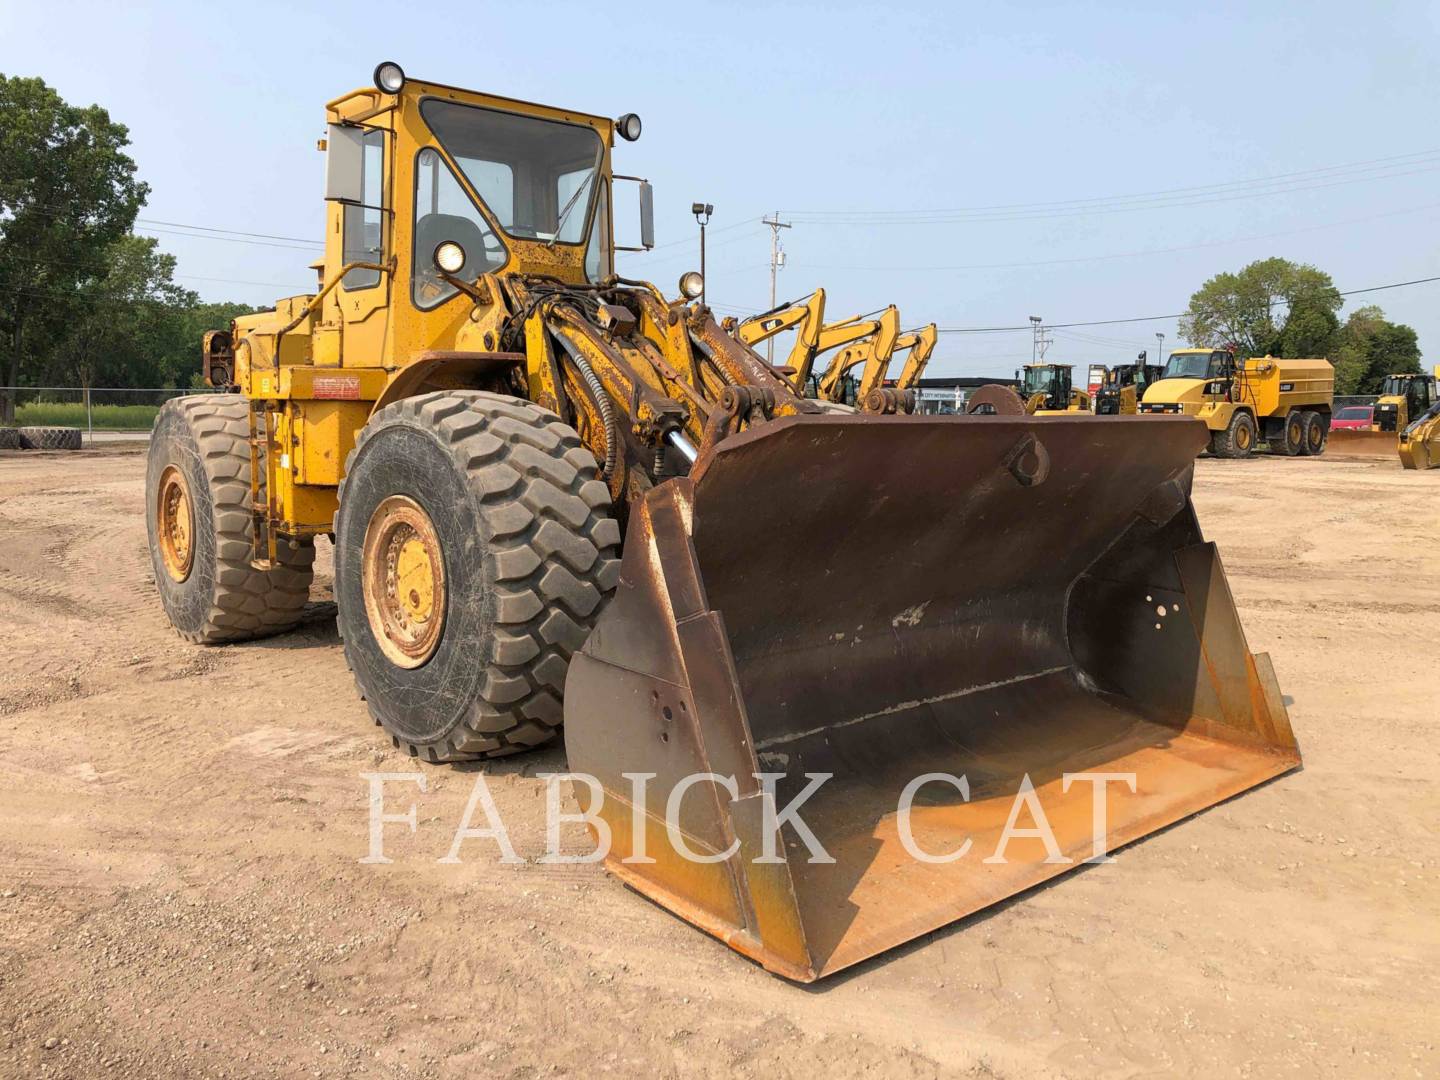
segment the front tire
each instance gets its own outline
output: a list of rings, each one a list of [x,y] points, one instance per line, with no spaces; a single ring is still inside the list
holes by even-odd
[[[1238,410],[1232,416],[1230,423],[1223,432],[1217,432],[1212,438],[1212,451],[1216,456],[1234,459],[1249,457],[1253,452],[1257,435],[1256,423],[1250,413]]]
[[[573,430],[552,413],[520,398],[477,391],[444,391],[398,401],[377,413],[361,433],[346,469],[336,520],[336,595],[345,656],[373,718],[409,754],[436,762],[505,755],[549,742],[561,725],[563,687],[571,656],[583,645],[618,577],[620,532],[594,458]]]
[[[194,643],[212,644],[253,639],[285,631],[298,623],[308,598],[315,549],[308,542],[292,549],[282,541],[278,554],[280,565],[267,571],[250,566],[252,530],[248,401],[243,396],[212,394],[172,399],[163,405],[157,416],[148,451],[146,485],[146,516],[154,580],[168,618],[181,636]]]

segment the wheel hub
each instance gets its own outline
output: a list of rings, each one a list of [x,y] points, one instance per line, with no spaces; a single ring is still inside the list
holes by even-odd
[[[440,640],[446,609],[444,562],[437,533],[426,512],[410,497],[395,495],[379,503],[368,524],[362,551],[362,578],[365,607],[371,630],[382,651],[392,663],[404,668],[418,668],[432,656]]]
[[[192,504],[184,474],[177,466],[169,464],[161,475],[156,506],[156,534],[163,564],[168,575],[176,582],[184,582],[188,577],[193,564],[193,543],[194,529]]]

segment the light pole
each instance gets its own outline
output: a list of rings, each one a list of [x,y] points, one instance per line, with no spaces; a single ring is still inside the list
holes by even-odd
[[[700,261],[701,289],[700,300],[701,304],[705,305],[706,289],[705,274],[706,270],[705,247],[705,230],[714,208],[711,203],[694,202],[691,209],[700,227]]]
[[[1165,336],[1164,332],[1156,332],[1157,342],[1157,362],[1163,366],[1165,362],[1164,351],[1163,353],[1164,345],[1163,344]]]

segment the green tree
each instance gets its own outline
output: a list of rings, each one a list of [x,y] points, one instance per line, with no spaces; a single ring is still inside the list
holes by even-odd
[[[1411,326],[1390,322],[1378,306],[1368,305],[1353,311],[1340,331],[1334,358],[1336,370],[1336,394],[1378,394],[1386,374],[1422,373],[1417,334]]]
[[[63,332],[78,308],[77,286],[102,274],[109,248],[129,231],[149,188],[136,178],[134,161],[123,151],[129,145],[128,128],[113,121],[103,107],[72,107],[40,79],[0,76],[0,385],[19,385],[44,350],[35,345]],[[14,397],[0,390],[0,422],[13,422]]]
[[[197,367],[198,336],[188,351],[185,347],[191,312],[199,306],[196,295],[173,282],[175,257],[160,251],[154,238],[127,235],[108,248],[103,267],[91,278],[75,283],[76,306],[62,334],[56,334],[42,363],[48,379],[65,385],[96,386],[158,386],[188,381],[188,371],[182,379],[179,369],[181,353],[188,353],[189,367]]]
[[[1337,313],[1343,301],[1330,276],[1314,267],[1274,257],[1252,263],[1235,273],[1222,273],[1210,279],[1192,295],[1188,309],[1178,325],[1183,338],[1199,346],[1234,347],[1241,356],[1327,356],[1339,329]]]

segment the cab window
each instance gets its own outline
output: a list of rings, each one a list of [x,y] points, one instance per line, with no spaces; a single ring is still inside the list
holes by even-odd
[[[344,208],[342,227],[342,264],[358,262],[382,263],[384,256],[384,220],[383,216],[384,180],[384,130],[370,130],[363,136],[361,204],[347,203]],[[370,269],[354,269],[345,274],[341,285],[347,290],[371,288],[379,284],[383,272]]]
[[[608,198],[608,186],[601,184],[596,210],[587,246],[584,268],[587,281],[597,283],[609,273],[609,261],[607,257],[609,248],[607,231],[609,227]]]
[[[429,310],[458,293],[457,288],[440,276],[434,262],[434,250],[444,241],[453,241],[462,247],[466,256],[462,269],[455,276],[465,281],[474,281],[482,274],[498,269],[507,262],[507,253],[502,242],[467,194],[452,170],[436,150],[429,148],[420,151],[416,161],[415,212],[412,288],[412,301],[418,309]]]

